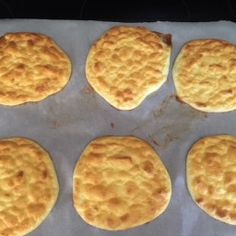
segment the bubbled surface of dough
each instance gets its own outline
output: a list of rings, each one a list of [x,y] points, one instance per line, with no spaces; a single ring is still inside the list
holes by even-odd
[[[151,93],[157,90],[167,79],[170,55],[171,51],[171,39],[170,35],[164,35],[152,32],[142,27],[128,27],[120,26],[118,27],[113,27],[98,40],[91,48],[88,55],[86,65],[86,76],[88,81],[98,94],[100,94],[106,101],[119,110],[130,110],[135,108]]]
[[[227,135],[220,135],[216,136],[205,137],[194,144],[188,154],[187,161],[187,182],[190,193],[193,199],[201,209],[214,218],[229,224],[233,224],[236,225],[236,156],[236,137]]]
[[[134,137],[103,137],[94,140],[85,148],[76,166],[74,173],[73,193],[74,205],[80,216],[88,223],[99,228],[110,230],[122,230],[134,227],[149,222],[164,212],[168,205],[171,195],[171,182],[167,171],[160,159],[153,149],[146,142]]]
[[[64,52],[60,49],[52,39],[44,35],[32,33],[8,33],[0,38],[0,104],[13,106],[27,102],[34,102],[42,100],[50,95],[60,91],[66,84],[70,78],[71,70],[71,62]]]
[[[226,41],[213,39],[191,41],[184,46],[177,57],[173,70],[173,76],[178,97],[183,101],[187,103],[196,109],[206,112],[225,112],[233,110],[236,108],[236,46]]]
[[[53,207],[57,198],[58,192],[58,184],[56,174],[53,165],[47,152],[34,142],[23,138],[13,138],[11,139],[4,139],[0,140],[0,236],[21,236],[26,234],[35,229],[47,216]]]

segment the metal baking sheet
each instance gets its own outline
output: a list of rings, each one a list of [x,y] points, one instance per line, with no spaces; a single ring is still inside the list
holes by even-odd
[[[52,212],[42,224],[29,235],[36,236],[79,236],[108,236],[112,235],[143,236],[229,236],[236,235],[236,227],[225,224],[210,217],[201,210],[192,200],[186,187],[185,174],[185,163],[187,151],[196,140],[203,136],[217,134],[229,134],[236,135],[236,112],[213,114],[202,113],[194,110],[187,105],[179,103],[175,98],[175,93],[171,70],[175,57],[184,43],[192,39],[207,38],[217,38],[236,43],[236,24],[229,22],[193,23],[175,23],[163,22],[128,24],[129,25],[143,25],[154,31],[172,34],[173,49],[168,80],[161,88],[146,99],[138,108],[131,111],[117,111],[90,89],[86,81],[84,67],[87,54],[90,46],[101,34],[112,26],[120,23],[85,21],[30,20],[0,20],[0,35],[8,32],[25,31],[42,33],[51,36],[69,55],[73,64],[73,74],[67,86],[60,92],[41,102],[13,107],[0,106],[0,137],[23,136],[36,140],[50,152],[56,168],[60,186],[59,198]],[[139,227],[125,231],[115,232],[104,231],[88,225],[78,216],[72,204],[72,178],[75,165],[82,151],[89,141],[99,136],[105,135],[134,135],[147,141],[155,148],[168,170],[171,177],[173,193],[169,206],[165,212],[154,221]]]

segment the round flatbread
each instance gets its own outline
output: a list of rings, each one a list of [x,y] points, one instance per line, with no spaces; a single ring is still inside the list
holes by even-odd
[[[99,228],[110,230],[123,230],[147,223],[157,217],[164,212],[169,203],[171,195],[171,182],[167,171],[159,157],[150,145],[140,139],[133,137],[103,137],[94,140],[84,150],[75,168],[74,174],[73,191],[73,195],[74,205],[78,213],[87,223]]]
[[[218,135],[203,138],[194,144],[188,154],[187,161],[187,182],[188,188],[193,199],[201,209],[214,218],[229,224],[233,224],[236,225],[236,207],[235,209],[236,201],[236,137],[227,135]]]
[[[226,41],[213,39],[205,39],[201,40],[197,40],[187,43],[182,49],[176,59],[173,70],[173,76],[178,98],[196,109],[205,112],[227,112],[236,109],[236,46]]]
[[[86,65],[86,76],[88,81],[95,91],[103,97],[106,101],[119,110],[130,110],[135,108],[150,94],[160,88],[162,84],[166,81],[168,73],[169,64],[171,49],[171,36],[153,32],[143,27],[128,27],[120,26],[118,27],[113,27],[100,38],[91,48],[88,55]]]
[[[1,139],[0,142],[0,236],[22,236],[34,230],[47,216],[53,207],[57,198],[59,188],[55,171],[51,160],[47,152],[34,142],[23,138],[13,138],[9,139]]]
[[[18,105],[27,102],[34,102],[42,100],[51,95],[61,90],[65,86],[69,79],[71,74],[71,63],[68,57],[51,38],[44,35],[32,33],[8,33],[0,38],[0,104],[12,106],[13,105]]]

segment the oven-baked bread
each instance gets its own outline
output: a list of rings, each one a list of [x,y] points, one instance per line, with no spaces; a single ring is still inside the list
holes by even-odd
[[[107,31],[101,38],[92,45],[87,58],[86,67],[86,76],[89,83],[94,89],[99,94],[109,103],[116,108],[120,110],[130,110],[135,108],[150,94],[160,88],[162,84],[166,81],[168,73],[169,64],[171,49],[171,39],[170,35],[165,35],[150,31],[143,27],[138,27],[116,26]]]
[[[213,39],[203,39],[189,42],[182,48],[175,62],[173,70],[173,76],[178,98],[198,110],[206,112],[225,112],[233,110],[236,108],[236,46],[226,41]]]
[[[164,212],[169,203],[171,195],[171,183],[169,175],[159,157],[150,145],[143,141],[137,138],[128,136],[122,137],[109,136],[95,139],[84,150],[74,170],[73,191],[74,206],[78,213],[87,223],[102,229],[111,230],[123,230],[144,224],[154,219]]]
[[[30,140],[23,138],[13,138],[9,139],[1,139],[0,142],[0,236],[22,236],[32,231],[47,217],[54,205],[57,198],[59,188],[55,171],[51,159],[47,152],[36,143]]]
[[[71,72],[71,63],[68,57],[50,37],[41,34],[31,33],[8,33],[1,37],[0,38],[0,104],[12,106],[28,102],[34,102],[42,100],[51,95],[61,90],[69,80]]]
[[[201,209],[214,218],[229,224],[233,224],[236,225],[236,152],[236,137],[228,135],[218,135],[203,138],[194,144],[188,154],[187,161],[187,182],[188,188],[193,199]]]

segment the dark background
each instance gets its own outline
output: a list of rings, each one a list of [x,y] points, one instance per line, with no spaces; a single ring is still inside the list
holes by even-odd
[[[121,21],[125,21],[129,22],[136,21],[155,21],[159,20],[178,21],[203,21],[226,20],[236,21],[236,0],[206,1],[208,0],[179,0],[173,1],[169,0],[155,1],[146,0],[140,1],[119,0],[121,1],[112,0],[108,1],[102,0],[77,0],[79,1],[65,0],[59,1],[51,0],[0,0],[0,18],[29,18],[52,19],[73,19],[88,20]]]

